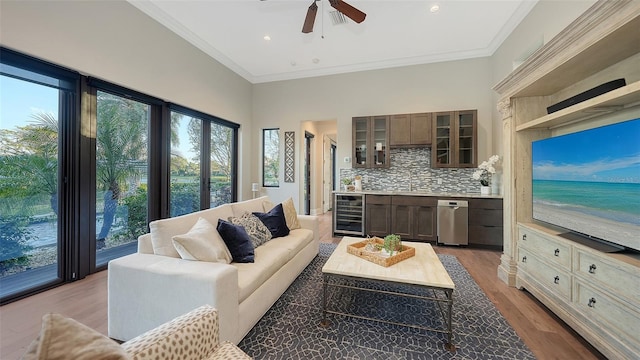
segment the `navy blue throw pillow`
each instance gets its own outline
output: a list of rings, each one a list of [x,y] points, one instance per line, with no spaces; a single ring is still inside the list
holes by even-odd
[[[254,248],[250,237],[242,226],[233,224],[220,218],[217,225],[217,229],[223,240],[227,246],[232,256],[233,262],[242,263],[254,263]]]
[[[272,234],[272,238],[283,237],[288,235],[290,231],[287,226],[283,208],[282,204],[278,204],[271,210],[267,213],[254,212],[252,213],[262,221]]]

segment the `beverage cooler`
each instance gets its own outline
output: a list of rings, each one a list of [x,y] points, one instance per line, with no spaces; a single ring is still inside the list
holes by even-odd
[[[333,223],[333,234],[364,236],[364,219],[365,201],[364,194],[355,194],[335,193],[334,198]]]

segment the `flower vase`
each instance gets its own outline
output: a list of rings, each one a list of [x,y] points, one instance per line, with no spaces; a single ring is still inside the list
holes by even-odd
[[[485,186],[481,185],[480,190],[481,195],[491,195],[491,187],[489,186]]]

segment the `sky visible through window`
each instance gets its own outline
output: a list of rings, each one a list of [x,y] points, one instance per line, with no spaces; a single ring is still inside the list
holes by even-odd
[[[4,76],[0,76],[0,128],[5,129],[13,129],[17,126],[23,126],[28,124],[33,121],[32,115],[39,112],[53,113],[57,119],[58,108],[57,95],[58,90],[53,88],[34,84],[24,81]],[[33,104],[37,103],[37,107]]]

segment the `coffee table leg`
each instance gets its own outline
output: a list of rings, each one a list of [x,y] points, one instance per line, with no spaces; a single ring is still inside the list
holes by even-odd
[[[450,351],[451,352],[455,352],[456,348],[452,341],[452,315],[453,295],[453,291],[451,290],[446,290],[447,301],[448,307],[448,318],[447,325],[448,337],[448,341],[446,345],[445,344],[446,349]]]
[[[325,327],[329,326],[329,322],[326,318],[327,314],[327,304],[326,306],[327,300],[327,276],[328,275],[324,274],[323,279],[323,317],[320,324],[321,326]]]

